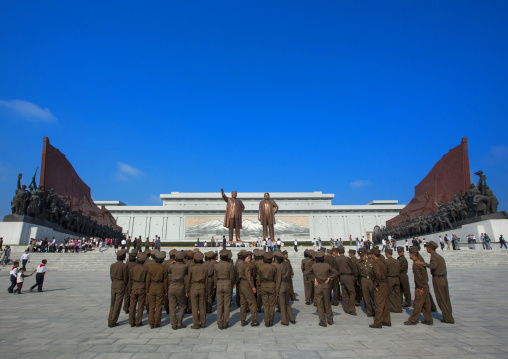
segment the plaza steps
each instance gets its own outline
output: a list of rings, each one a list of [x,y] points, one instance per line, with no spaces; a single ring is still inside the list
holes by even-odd
[[[34,269],[44,259],[48,260],[47,270],[72,270],[95,271],[108,271],[109,267],[116,259],[113,249],[107,249],[100,252],[96,249],[85,253],[31,253],[31,261],[27,267],[29,271]],[[493,250],[483,250],[480,244],[475,251],[470,249],[465,245],[462,245],[460,251],[446,250],[442,251],[438,248],[438,253],[444,257],[448,268],[463,268],[486,267],[508,266],[508,250],[496,248]],[[299,247],[299,251],[295,253],[293,247],[286,247],[295,270],[299,270],[301,259],[303,259],[303,252],[307,247]],[[11,259],[19,259],[25,247],[13,247]],[[425,260],[429,261],[430,255],[422,249],[421,253]],[[236,248],[230,248],[233,252],[233,258],[236,258],[236,253],[244,248]],[[205,252],[214,248],[200,248]],[[163,248],[167,253],[171,248]],[[179,249],[191,250],[191,247]],[[406,252],[406,258],[410,259]]]

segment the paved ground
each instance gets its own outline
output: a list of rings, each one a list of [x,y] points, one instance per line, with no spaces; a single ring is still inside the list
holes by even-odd
[[[356,318],[344,313],[342,307],[334,307],[335,325],[324,328],[318,327],[318,319],[313,306],[305,306],[303,299],[293,304],[298,324],[285,327],[280,324],[280,316],[276,314],[274,327],[240,327],[238,307],[233,309],[230,330],[217,330],[215,312],[208,315],[207,328],[198,330],[188,328],[175,331],[171,330],[168,315],[163,314],[162,328],[151,329],[147,326],[132,328],[128,325],[127,316],[122,311],[119,328],[107,328],[109,304],[109,277],[102,272],[84,272],[56,271],[48,273],[43,293],[28,293],[28,287],[36,280],[32,277],[28,278],[23,295],[7,294],[9,280],[6,268],[0,271],[0,358],[148,358],[263,358],[297,358],[398,357],[415,358],[419,357],[448,358],[508,358],[508,311],[506,303],[508,288],[504,282],[505,267],[477,269],[450,269],[449,274],[452,301],[456,325],[440,323],[441,315],[435,312],[435,326],[420,325],[408,327],[402,324],[408,317],[408,313],[392,314],[392,327],[379,330],[367,328],[372,321],[361,310]],[[295,275],[295,291],[303,294],[301,273]],[[191,317],[187,315],[184,324],[190,324]]]

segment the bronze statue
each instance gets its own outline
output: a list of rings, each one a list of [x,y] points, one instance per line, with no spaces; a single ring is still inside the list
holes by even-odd
[[[12,214],[25,215],[27,214],[27,210],[30,197],[30,192],[26,190],[27,186],[21,184],[22,173],[18,175],[17,188],[16,193],[11,204]]]
[[[275,214],[279,209],[276,203],[272,200],[270,200],[270,196],[268,192],[264,194],[264,200],[260,201],[259,208],[258,219],[261,223],[263,230],[263,238],[271,238],[273,240],[275,239],[274,230],[275,218]],[[268,235],[268,229],[269,231],[270,237]]]
[[[237,198],[237,192],[232,190],[231,199],[227,197],[221,188],[221,193],[224,200],[227,202],[227,206],[224,221],[224,227],[229,228],[229,241],[233,241],[233,230],[236,229],[236,240],[240,242],[240,230],[242,227],[242,213],[245,208],[242,201]]]

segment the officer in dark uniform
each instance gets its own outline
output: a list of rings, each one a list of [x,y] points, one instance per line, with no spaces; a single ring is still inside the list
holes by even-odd
[[[116,253],[117,258],[117,262],[113,263],[110,268],[110,275],[112,283],[111,288],[111,300],[110,311],[108,319],[108,327],[112,328],[119,325],[117,323],[122,306],[122,300],[124,299],[125,293],[129,278],[128,267],[124,262],[126,255],[126,250],[122,249]]]

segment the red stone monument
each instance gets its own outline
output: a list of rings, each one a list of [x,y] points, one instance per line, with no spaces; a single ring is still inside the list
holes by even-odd
[[[387,221],[387,228],[391,228],[413,218],[430,213],[438,208],[436,204],[451,202],[457,193],[465,193],[469,188],[471,183],[468,154],[467,142],[467,138],[463,138],[460,145],[452,149],[440,159],[426,176],[415,188],[415,195],[408,205],[401,210],[399,215],[391,220]]]

